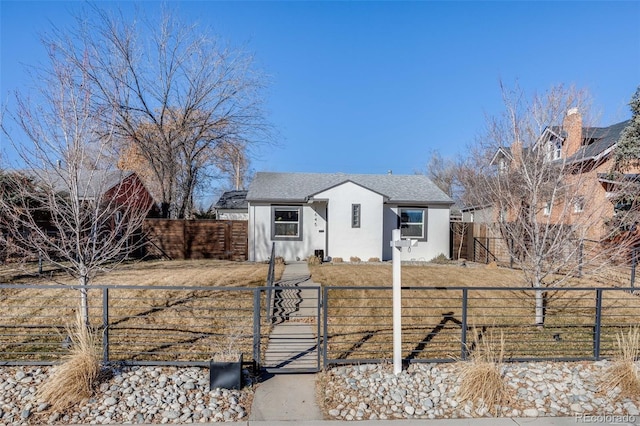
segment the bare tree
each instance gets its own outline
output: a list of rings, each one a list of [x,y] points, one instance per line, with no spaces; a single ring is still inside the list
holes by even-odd
[[[264,77],[255,70],[252,56],[239,49],[228,48],[202,28],[181,23],[173,11],[166,11],[159,22],[147,21],[144,27],[137,21],[128,21],[122,15],[113,16],[95,6],[89,16],[80,18],[74,33],[57,32],[46,41],[60,51],[67,62],[85,73],[96,89],[93,100],[109,122],[113,119],[114,133],[122,147],[134,146],[145,162],[160,190],[163,217],[192,217],[194,192],[205,176],[215,174],[211,169],[216,167],[216,148],[220,143],[231,144],[239,150],[268,138],[269,129],[262,106],[261,92],[264,87]]]
[[[540,95],[528,97],[518,88],[510,90],[502,86],[505,109],[501,115],[488,118],[486,134],[478,141],[478,153],[472,157],[474,171],[465,175],[466,194],[478,205],[491,205],[494,210],[497,232],[504,239],[513,261],[522,271],[527,284],[539,290],[535,292],[535,323],[543,326],[545,318],[546,286],[563,284],[570,278],[583,273],[587,264],[604,265],[611,261],[625,244],[611,245],[603,244],[612,237],[607,233],[603,218],[608,217],[613,209],[608,200],[594,200],[595,194],[604,194],[597,173],[607,159],[588,157],[585,147],[589,142],[589,135],[582,135],[584,116],[588,121],[589,97],[586,92],[570,87],[557,86]]]
[[[89,324],[87,293],[91,279],[98,273],[114,267],[129,253],[138,247],[139,241],[134,238],[138,232],[152,202],[136,175],[105,166],[115,135],[116,124],[108,119],[109,115],[93,102],[96,94],[91,76],[70,62],[53,45],[48,45],[49,65],[36,71],[34,83],[39,89],[33,98],[16,92],[17,108],[3,117],[2,128],[22,162],[3,175],[3,185],[0,189],[0,218],[13,241],[26,250],[35,251],[44,259],[65,270],[78,280],[81,296],[81,308],[84,324]],[[9,123],[16,123],[21,133],[13,133]]]
[[[250,164],[250,160],[247,154],[247,150],[245,145],[242,141],[234,143],[233,141],[226,141],[217,145],[214,155],[216,166],[220,173],[221,177],[227,179],[230,187],[236,190],[246,189],[251,177]]]

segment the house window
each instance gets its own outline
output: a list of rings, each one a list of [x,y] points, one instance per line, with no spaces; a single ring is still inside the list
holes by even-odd
[[[352,228],[360,228],[361,218],[361,205],[359,204],[352,204],[351,225]]]
[[[547,157],[549,161],[557,160],[561,158],[562,150],[562,140],[558,138],[553,138],[548,142],[547,149]]]
[[[272,206],[272,240],[302,240],[302,230],[301,226],[302,222],[302,206]]]
[[[427,236],[426,223],[426,209],[418,208],[400,208],[400,221],[401,237],[423,240],[426,240]]]
[[[574,202],[574,213],[580,213],[584,211],[584,198],[582,197],[578,197]]]
[[[549,216],[551,213],[551,204],[552,203],[548,202],[544,205],[543,213],[545,216]]]
[[[500,174],[505,174],[508,170],[507,163],[505,158],[501,158],[499,161],[498,165],[498,169]]]

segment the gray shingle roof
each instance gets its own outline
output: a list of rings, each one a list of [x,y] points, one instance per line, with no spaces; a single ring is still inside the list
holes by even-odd
[[[392,175],[354,174],[334,173],[330,174],[314,173],[291,173],[257,172],[251,184],[247,196],[248,201],[258,201],[277,202],[281,201],[304,202],[316,194],[325,190],[349,181],[359,185],[386,197],[388,202],[425,204],[432,203],[453,204],[453,200],[435,185],[430,179],[423,175]]]
[[[248,191],[244,190],[234,190],[230,191],[225,191],[221,196],[218,201],[215,205],[216,208],[221,209],[242,209],[246,210],[248,207],[248,203],[246,199]]]
[[[109,190],[134,173],[133,171],[111,170],[81,170],[78,174],[77,182],[79,187],[78,191],[81,199],[92,199],[102,195]],[[19,172],[34,179],[35,183],[40,183],[52,188],[56,191],[63,192],[69,191],[70,186],[69,184],[70,180],[68,172],[63,169],[50,169],[48,170],[23,170]]]
[[[582,146],[577,152],[567,159],[570,162],[594,159],[604,153],[618,142],[622,131],[630,122],[630,119],[607,127],[582,127],[582,139],[593,139],[593,142],[587,145]]]

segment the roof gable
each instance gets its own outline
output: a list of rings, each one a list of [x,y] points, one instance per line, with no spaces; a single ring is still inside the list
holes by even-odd
[[[131,176],[136,174],[132,171],[115,170],[94,170],[82,169],[77,172],[77,176],[74,179],[78,186],[78,194],[81,199],[95,199],[105,194],[112,189]],[[68,192],[70,189],[71,177],[69,173],[66,169],[30,169],[30,170],[17,171],[35,180],[34,181],[47,186],[58,192]]]
[[[343,185],[350,183],[355,185],[366,190],[377,194],[381,196],[386,200],[388,198],[387,196],[376,191],[363,185],[353,181],[350,179],[348,179],[343,181],[324,189],[314,194],[310,194],[309,198],[313,198],[325,192]]]
[[[289,173],[257,172],[251,184],[247,196],[247,200],[252,201],[277,202],[306,202],[314,195],[348,181],[385,196],[388,202],[405,203],[432,203],[453,204],[453,201],[428,178],[423,175],[393,175],[353,174],[335,173],[331,174],[313,173]]]

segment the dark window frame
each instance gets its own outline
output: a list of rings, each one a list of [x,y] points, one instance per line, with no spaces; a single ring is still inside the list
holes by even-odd
[[[428,241],[428,219],[428,207],[398,207],[398,226],[401,231],[401,238],[408,239],[414,239],[420,241]],[[419,222],[403,222],[402,213],[405,210],[416,211],[420,211],[422,215],[422,221],[420,224],[422,227],[422,232],[420,237],[409,235],[404,235],[404,229],[407,229],[409,225],[415,225]],[[406,223],[405,227],[402,223]]]
[[[271,239],[274,241],[302,241],[303,235],[303,206],[299,205],[271,205]],[[288,223],[290,224],[297,223],[297,235],[276,235],[276,211],[298,211],[298,216],[297,221],[293,221],[277,222],[280,223]]]
[[[351,227],[354,228],[360,228],[361,226],[361,204],[352,204],[351,207]]]

